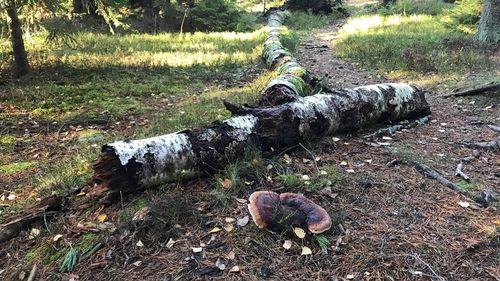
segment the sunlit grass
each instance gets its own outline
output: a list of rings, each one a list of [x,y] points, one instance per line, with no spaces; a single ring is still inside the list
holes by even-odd
[[[339,40],[337,44],[337,51],[342,56],[379,69],[383,71],[396,71],[401,70],[422,73],[434,72],[443,73],[464,73],[471,70],[484,71],[494,68],[494,63],[488,55],[471,46],[471,36],[451,30],[435,16],[425,15],[412,15],[408,16],[398,15],[365,15],[353,18],[339,31]]]
[[[244,67],[260,60],[266,32],[263,28],[254,32],[240,33],[231,32],[211,33],[167,33],[155,35],[144,34],[116,35],[117,36],[81,32],[74,35],[75,43],[71,46],[62,45],[56,46],[46,45],[43,40],[45,34],[37,34],[32,41],[27,40],[27,44],[30,62],[34,73],[23,79],[22,83],[9,84],[0,91],[0,100],[8,105],[15,105],[18,109],[29,112],[32,117],[53,121],[64,122],[74,119],[89,121],[100,119],[119,119],[125,115],[147,113],[151,108],[150,101],[159,98],[172,100],[178,97],[188,96],[205,88],[204,83],[221,80],[230,80],[239,75]],[[4,39],[0,44],[1,68],[8,72],[12,63],[9,53],[11,47]]]

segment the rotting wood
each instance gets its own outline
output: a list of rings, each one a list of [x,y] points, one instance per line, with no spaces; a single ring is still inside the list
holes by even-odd
[[[31,224],[46,217],[54,216],[61,207],[63,200],[62,196],[51,196],[45,198],[38,202],[37,202],[23,210],[20,214],[18,214],[6,219],[8,222],[0,225],[0,243],[7,241],[18,235],[22,230],[26,230]]]
[[[131,141],[120,141],[103,146],[101,157],[93,164],[96,186],[87,189],[89,195],[103,199],[104,203],[117,199],[121,192],[125,194],[143,189],[148,186],[157,184],[187,171],[199,171],[211,173],[221,168],[229,161],[234,161],[242,154],[249,143],[253,143],[266,152],[295,145],[305,138],[326,136],[343,131],[356,130],[371,124],[387,121],[396,121],[429,114],[429,106],[425,99],[424,91],[406,84],[380,84],[350,89],[341,90],[305,97],[297,97],[295,101],[273,107],[263,108],[254,108],[239,106],[226,102],[227,109],[236,116],[224,121],[218,121],[204,127],[146,139]]]
[[[456,92],[448,94],[442,95],[443,98],[453,97],[467,96],[481,94],[487,92],[495,91],[496,94],[500,93],[500,83],[491,82],[491,83],[474,88]]]
[[[439,173],[435,170],[429,167],[428,166],[415,161],[410,161],[409,164],[415,168],[418,171],[425,176],[436,180],[442,184],[453,190],[462,194],[467,194],[467,191],[462,188],[454,183],[445,178]]]

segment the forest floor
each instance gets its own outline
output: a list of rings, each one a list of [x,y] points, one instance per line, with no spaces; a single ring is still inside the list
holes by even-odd
[[[304,35],[296,52],[300,63],[332,88],[343,88],[383,82],[410,82],[429,89],[427,97],[433,115],[427,124],[371,139],[363,137],[378,128],[303,143],[303,147],[297,147],[270,158],[251,149],[240,163],[235,163],[215,177],[164,185],[139,195],[126,196],[119,204],[106,207],[93,203],[83,194],[69,202],[64,213],[47,224],[43,223],[0,247],[0,280],[25,280],[34,263],[38,265],[38,280],[262,280],[500,280],[500,218],[498,199],[500,180],[500,159],[498,151],[479,150],[467,147],[464,143],[499,139],[499,134],[486,126],[500,123],[498,93],[459,98],[445,99],[439,96],[450,91],[450,85],[439,82],[439,77],[426,80],[424,75],[395,75],[382,72],[336,55],[338,31],[347,21],[339,18],[323,28],[312,30]],[[310,235],[301,240],[290,233],[277,234],[258,229],[248,217],[245,200],[254,190],[264,190],[301,192],[325,208],[334,218],[334,227],[325,236],[330,243],[327,254],[323,252],[315,237]],[[52,129],[35,133],[38,139],[31,142],[40,144],[1,152],[2,164],[22,157],[28,164],[35,154],[36,161],[64,162],[76,152],[73,144],[83,137],[78,133],[83,130],[105,130],[111,135],[139,136],[129,127],[148,123],[155,116],[143,114],[137,119],[114,121],[111,125],[75,126],[62,132]],[[458,194],[432,179],[426,178],[413,168],[395,160],[414,160],[429,165],[473,194],[491,190],[498,200],[486,208],[479,207],[471,197]],[[29,167],[24,171],[5,173],[1,181],[4,195],[0,205],[7,214],[18,210],[9,205],[17,200],[7,198],[11,193],[34,202],[36,196],[22,190],[30,173],[36,173],[40,168]],[[263,72],[261,64],[246,66],[240,78],[227,80],[221,89],[213,90],[208,82],[208,90],[193,98],[179,98],[190,103],[203,101],[202,95],[212,96],[219,100],[254,80]],[[94,248],[88,258],[79,262],[72,274],[58,273],[59,265],[70,246],[82,254]],[[464,172],[471,177],[470,183],[455,177],[455,168],[462,161],[464,165]],[[175,101],[151,98],[153,112]],[[470,86],[478,74],[464,77],[457,85]],[[87,169],[95,152],[77,160]],[[136,219],[144,208],[149,208],[154,215],[145,219]],[[8,131],[21,139],[28,129],[19,124],[19,132]],[[311,247],[313,255],[301,256],[301,246]],[[98,150],[97,141],[90,144],[85,150]],[[289,250],[283,247],[284,240],[293,240]],[[231,183],[229,189],[219,182],[226,179]],[[55,173],[49,176],[56,179],[66,176]],[[72,184],[77,185],[89,178],[84,178]],[[210,116],[219,114],[218,107]],[[169,110],[166,114],[175,114],[176,110]],[[246,91],[259,92],[255,87]]]

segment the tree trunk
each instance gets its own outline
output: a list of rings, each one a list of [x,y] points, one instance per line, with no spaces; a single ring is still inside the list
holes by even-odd
[[[95,0],[73,0],[73,13],[84,13],[89,15],[96,16],[97,14],[97,4]]]
[[[272,107],[264,108],[239,107],[226,102],[226,107],[236,116],[221,122],[219,121],[200,129],[187,130],[176,133],[135,141],[120,141],[103,146],[101,157],[93,164],[94,178],[98,185],[87,191],[91,196],[104,198],[104,202],[119,198],[120,192],[129,193],[171,179],[187,171],[200,171],[212,173],[241,155],[250,142],[265,151],[273,151],[298,144],[305,138],[328,136],[338,132],[356,130],[371,124],[387,121],[395,121],[429,113],[429,107],[421,90],[406,84],[381,84],[337,91],[305,97],[296,97],[296,101]]]
[[[12,48],[15,61],[16,69],[16,76],[19,77],[27,74],[29,70],[29,65],[22,35],[22,30],[20,22],[18,16],[17,12],[17,8],[14,0],[7,1],[6,9],[8,17],[8,22],[11,39]]]
[[[476,37],[478,41],[492,43],[496,43],[500,42],[500,0],[484,0],[484,5],[479,24],[478,33],[477,31]]]
[[[397,1],[395,0],[383,0],[382,2],[382,6],[386,7],[387,6],[391,4],[393,4]]]

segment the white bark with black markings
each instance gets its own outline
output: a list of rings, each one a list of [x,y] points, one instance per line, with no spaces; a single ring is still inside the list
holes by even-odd
[[[116,198],[120,192],[132,192],[171,179],[176,174],[191,170],[211,173],[221,168],[229,162],[237,160],[242,154],[250,142],[265,151],[272,151],[297,144],[305,138],[327,136],[341,131],[356,130],[371,124],[387,121],[395,121],[429,113],[429,107],[425,99],[424,92],[408,84],[381,84],[342,90],[305,97],[296,97],[295,101],[267,108],[251,108],[237,106],[227,103],[227,108],[236,116],[223,121],[215,122],[203,128],[185,131],[142,140],[130,141],[120,141],[103,146],[103,155],[94,165],[95,174],[94,178],[98,184],[89,194],[109,199]]]

